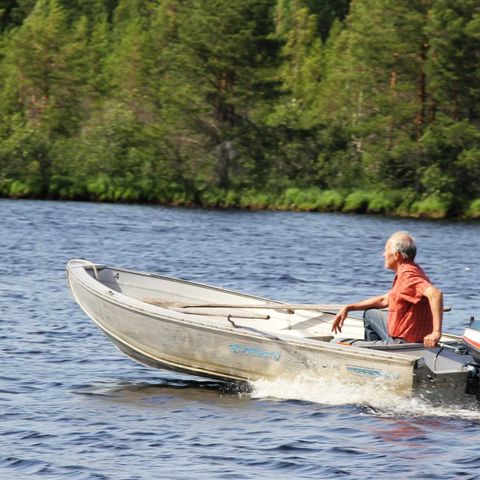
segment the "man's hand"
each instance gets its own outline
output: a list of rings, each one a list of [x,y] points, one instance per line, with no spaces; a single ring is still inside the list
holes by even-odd
[[[439,332],[432,332],[432,333],[424,337],[424,346],[428,348],[432,348],[436,346],[441,337],[441,333]]]
[[[339,311],[334,320],[331,331],[335,333],[341,333],[341,330],[343,326],[345,320],[348,314],[348,310],[347,306],[345,306]]]

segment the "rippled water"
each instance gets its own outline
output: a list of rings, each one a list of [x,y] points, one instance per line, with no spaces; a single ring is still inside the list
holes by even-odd
[[[433,406],[419,400],[402,400],[347,385],[328,385],[318,380],[300,379],[296,382],[255,382],[251,392],[240,392],[223,383],[145,368],[124,357],[96,328],[73,301],[65,284],[64,268],[67,259],[76,257],[203,282],[291,302],[337,303],[382,293],[390,287],[391,273],[384,271],[381,255],[385,238],[396,229],[409,229],[417,238],[420,251],[417,258],[444,293],[452,312],[445,317],[445,331],[460,333],[470,315],[480,315],[480,223],[434,222],[361,216],[274,212],[213,211],[124,205],[0,200],[0,256],[0,479],[177,479],[380,478],[480,479],[480,411],[476,404]]]

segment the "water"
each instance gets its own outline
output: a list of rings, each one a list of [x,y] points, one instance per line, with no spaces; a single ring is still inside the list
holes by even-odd
[[[395,230],[408,229],[416,236],[419,246],[418,260],[445,294],[445,303],[453,308],[444,318],[446,332],[460,333],[470,315],[480,315],[480,224],[308,213],[213,211],[124,205],[0,200],[0,257],[0,479],[243,479],[396,478],[469,479],[480,478],[480,411],[475,404],[432,406],[418,399],[403,400],[349,385],[331,385],[305,378],[294,382],[255,382],[250,393],[239,392],[218,382],[143,367],[126,358],[99,332],[71,298],[65,283],[64,268],[68,258],[81,258],[184,278],[295,303],[339,303],[387,292],[393,275],[383,269],[382,251],[386,237]]]

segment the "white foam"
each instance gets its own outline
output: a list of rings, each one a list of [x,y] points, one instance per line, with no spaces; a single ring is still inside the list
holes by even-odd
[[[479,402],[473,397],[466,397],[464,402],[460,405],[447,403],[435,404],[420,397],[402,397],[388,390],[380,381],[375,384],[356,384],[324,379],[314,379],[304,376],[291,381],[279,379],[275,380],[259,380],[252,383],[253,390],[251,394],[252,398],[266,398],[284,400],[298,400],[330,405],[355,405],[366,407],[368,412],[379,416],[438,417],[463,418],[480,420]]]

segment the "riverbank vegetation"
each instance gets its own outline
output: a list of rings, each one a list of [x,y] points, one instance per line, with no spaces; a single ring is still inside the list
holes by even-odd
[[[480,13],[477,0],[196,0],[2,0],[0,4],[0,196],[158,203],[164,204],[357,212],[436,217],[457,216],[480,218]]]

